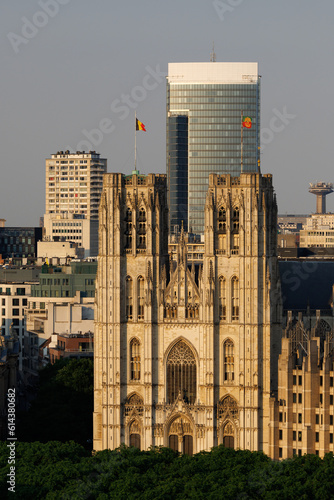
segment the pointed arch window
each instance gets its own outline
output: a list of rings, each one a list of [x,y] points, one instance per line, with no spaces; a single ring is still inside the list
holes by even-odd
[[[138,232],[137,230],[138,238],[138,248],[143,249],[147,248],[146,247],[146,213],[145,211],[142,207],[139,211],[138,218]]]
[[[193,353],[189,346],[183,341],[178,341],[170,352],[167,359],[167,395],[168,403],[173,403],[180,394],[184,401],[191,404],[194,404],[196,399],[196,361]]]
[[[140,371],[141,367],[140,352],[140,343],[138,339],[132,339],[130,343],[130,378],[132,381],[136,381],[140,380]]]
[[[218,213],[218,232],[221,233],[225,234],[226,232],[226,210],[225,208],[221,208]]]
[[[224,381],[229,382],[235,381],[234,380],[234,346],[233,342],[229,339],[224,342]]]
[[[132,245],[132,212],[130,208],[128,208],[126,212],[125,221],[125,248],[127,249],[131,249]]]
[[[219,282],[219,314],[220,320],[226,320],[226,280],[224,277],[220,277]]]
[[[133,318],[133,283],[132,278],[128,276],[126,279],[126,320],[132,320]]]
[[[235,321],[239,320],[239,282],[238,278],[234,276],[232,279],[231,284],[231,294],[232,316],[232,320]]]
[[[138,305],[137,303],[138,309],[138,320],[144,320],[144,279],[141,275],[138,279]]]
[[[235,234],[239,233],[239,209],[238,207],[234,207],[232,211],[232,230]]]

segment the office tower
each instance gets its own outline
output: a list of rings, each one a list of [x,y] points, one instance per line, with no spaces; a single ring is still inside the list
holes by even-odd
[[[168,187],[169,225],[170,231],[174,232],[181,228],[182,220],[185,229],[200,234],[204,234],[204,208],[210,173],[229,173],[233,176],[238,176],[242,172],[257,172],[259,168],[260,106],[260,83],[257,63],[172,63],[168,64],[167,89],[167,165]],[[249,119],[242,124],[244,117]]]
[[[115,449],[123,443],[145,449],[151,446],[168,446],[181,452],[192,454],[219,444],[231,447],[269,452],[276,427],[270,418],[275,399],[271,392],[277,390],[277,362],[281,330],[280,293],[276,252],[276,224],[277,210],[271,175],[244,173],[238,176],[210,174],[205,207],[205,241],[202,262],[189,264],[187,258],[186,235],[181,228],[174,259],[168,257],[166,177],[151,174],[147,176],[112,174],[105,175],[100,207],[99,253],[96,283],[96,311],[94,335],[94,450]]]
[[[63,239],[73,241],[85,248],[86,255],[97,255],[98,210],[102,187],[103,175],[107,169],[107,160],[100,158],[100,154],[93,151],[72,153],[68,151],[59,151],[46,160],[46,207],[44,220],[45,236],[51,241],[59,241]]]

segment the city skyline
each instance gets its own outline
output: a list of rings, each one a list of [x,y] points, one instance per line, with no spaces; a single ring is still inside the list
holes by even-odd
[[[148,133],[138,136],[137,166],[142,173],[157,172],[164,173],[166,168],[165,129],[166,114],[165,107],[167,64],[171,62],[208,62],[214,41],[217,61],[258,61],[261,77],[261,170],[273,174],[280,213],[308,213],[314,211],[314,202],[307,190],[309,182],[320,181],[331,182],[330,99],[330,82],[334,69],[328,63],[332,39],[330,22],[334,11],[334,5],[327,0],[320,5],[311,0],[270,4],[262,0],[251,2],[229,0],[171,2],[167,5],[148,0],[112,5],[102,0],[95,6],[75,0],[41,0],[27,4],[21,0],[3,6],[1,22],[3,41],[0,51],[3,64],[3,90],[1,140],[2,162],[1,216],[8,226],[36,226],[44,211],[45,186],[44,169],[45,159],[56,150],[96,150],[109,161],[109,171],[131,172],[133,168],[134,150],[134,111],[145,125]],[[328,211],[334,211],[334,198],[328,197]],[[33,192],[34,202],[29,201]]]

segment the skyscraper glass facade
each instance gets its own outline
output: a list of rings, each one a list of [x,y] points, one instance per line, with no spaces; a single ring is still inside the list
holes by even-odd
[[[188,115],[177,115],[169,117],[168,152],[168,169],[170,173],[170,187],[168,193],[168,201],[170,222],[170,226],[175,229],[179,226],[181,221],[183,221],[184,229],[188,230],[187,226],[188,222],[187,218],[188,208]]]
[[[242,172],[257,172],[259,167],[260,103],[260,89],[257,63],[173,63],[168,66],[167,89],[167,157],[168,193],[170,216],[170,229],[173,233],[175,226],[181,226],[183,219],[185,228],[192,232],[200,234],[204,232],[204,207],[210,173],[229,173],[237,177]],[[251,118],[251,128],[242,127],[243,116]],[[178,118],[183,123],[182,133],[176,133]],[[182,199],[178,211],[175,203],[177,199]],[[187,209],[179,210],[186,199]],[[187,147],[184,145],[187,136]]]

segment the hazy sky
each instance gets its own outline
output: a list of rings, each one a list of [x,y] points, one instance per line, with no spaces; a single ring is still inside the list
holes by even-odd
[[[166,91],[165,76],[168,62],[209,62],[213,40],[218,61],[258,62],[261,76],[262,173],[273,173],[280,213],[309,213],[315,210],[315,196],[308,193],[308,183],[315,181],[333,181],[333,96],[334,69],[333,58],[333,34],[334,0],[119,0],[2,0],[1,7],[1,144],[0,218],[5,218],[8,226],[37,225],[45,207],[45,158],[59,150],[88,149],[89,143],[108,160],[108,172],[132,173],[134,154],[134,110],[148,131],[137,134],[137,165],[142,173],[165,172],[165,101]],[[334,193],[327,198],[327,211],[334,211]]]

